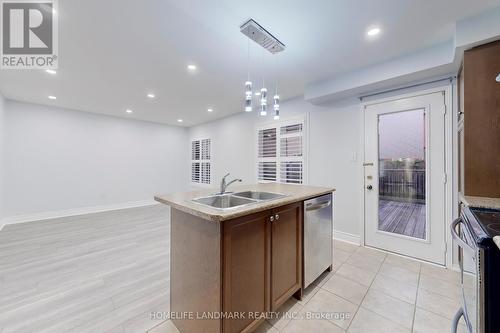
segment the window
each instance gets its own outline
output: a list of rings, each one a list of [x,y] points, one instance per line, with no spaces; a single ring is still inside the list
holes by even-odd
[[[277,182],[284,183],[301,184],[305,182],[304,172],[305,166],[304,137],[304,119],[282,122],[275,123],[259,128],[257,132],[258,140],[258,153],[257,176],[259,182]]]
[[[191,166],[191,181],[194,183],[206,184],[210,184],[211,176],[211,161],[210,163],[211,155],[211,139],[203,139],[201,140],[196,140],[192,141]]]

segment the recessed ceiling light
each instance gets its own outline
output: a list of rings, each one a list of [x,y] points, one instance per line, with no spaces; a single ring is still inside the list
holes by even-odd
[[[130,114],[134,112],[130,109],[126,109],[126,113],[129,113]]]
[[[187,67],[188,70],[191,71],[195,71],[197,68],[197,66],[193,64],[189,64]]]
[[[56,71],[51,69],[47,69],[46,72],[53,75],[57,74],[57,72]]]
[[[260,96],[261,94],[259,91],[257,92],[255,92],[255,96]]]
[[[370,28],[367,32],[367,36],[373,37],[374,36],[378,35],[381,31],[382,30],[378,27],[372,27],[374,28]]]
[[[153,99],[151,98],[155,98],[155,94],[151,93],[149,93],[148,92],[147,97]]]
[[[56,96],[50,95],[47,97],[52,100],[56,100],[58,98]]]
[[[213,109],[212,108],[208,108],[207,111],[209,112],[213,112]]]
[[[183,121],[183,119],[177,119],[177,123],[178,122],[182,123]]]

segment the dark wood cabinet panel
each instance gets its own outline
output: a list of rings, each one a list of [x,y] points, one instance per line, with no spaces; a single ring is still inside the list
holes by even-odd
[[[271,216],[275,218],[272,224],[272,232],[271,251],[272,255],[271,282],[271,309],[275,311],[296,292],[301,289],[302,283],[302,203],[295,203],[272,211]]]
[[[237,312],[248,313],[275,311],[302,287],[302,225],[303,221],[302,202],[299,202],[268,211],[225,222],[223,228],[223,275],[222,279],[223,309],[225,313],[233,313]],[[224,332],[251,332],[263,321],[250,318],[225,319],[223,324]]]
[[[270,310],[270,305],[271,233],[270,212],[268,211],[225,222],[223,228],[223,311],[227,313],[241,312],[245,313],[256,312],[266,312]],[[253,331],[262,320],[255,320],[247,317],[242,319],[225,319],[223,324],[224,332],[240,332]]]
[[[464,86],[463,92],[464,104],[464,154],[463,158],[464,186],[464,194],[469,196],[500,197],[500,84],[495,79],[500,72],[500,41],[467,50],[464,55],[463,75],[462,79]]]

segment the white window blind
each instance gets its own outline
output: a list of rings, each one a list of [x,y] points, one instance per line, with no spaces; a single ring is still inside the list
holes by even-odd
[[[258,129],[258,158],[257,173],[258,181],[265,182],[275,182],[299,184],[304,183],[304,160],[305,156],[304,147],[304,120],[296,121],[278,122]]]
[[[191,180],[193,183],[210,184],[211,174],[211,139],[203,139],[201,140],[196,140],[192,141],[191,166]]]

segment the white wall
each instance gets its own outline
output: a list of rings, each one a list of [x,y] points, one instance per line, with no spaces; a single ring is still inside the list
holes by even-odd
[[[56,212],[88,207],[120,205],[141,201],[152,201],[154,194],[186,190],[189,172],[187,143],[188,130],[180,127],[169,126],[38,105],[6,101],[5,126],[5,216],[9,218],[18,216],[48,212]]]
[[[362,138],[361,129],[361,112],[357,101],[349,102],[342,106],[315,106],[305,102],[302,97],[282,103],[281,114],[283,119],[299,115],[309,115],[309,168],[308,173],[310,185],[325,186],[332,186],[337,189],[336,196],[335,230],[357,235],[361,234],[360,228],[363,209],[361,199],[362,192],[361,161]],[[189,135],[191,139],[202,138],[212,138],[213,173],[212,182],[215,187],[226,172],[231,172],[232,177],[243,178],[245,183],[255,183],[255,168],[256,164],[255,151],[255,126],[262,121],[256,112],[240,114],[209,123],[190,128]],[[268,116],[266,122],[273,121]],[[357,155],[353,161],[353,154]]]
[[[3,160],[4,156],[4,129],[5,101],[3,96],[0,92],[0,229],[1,227],[1,221],[4,216],[4,164]]]

